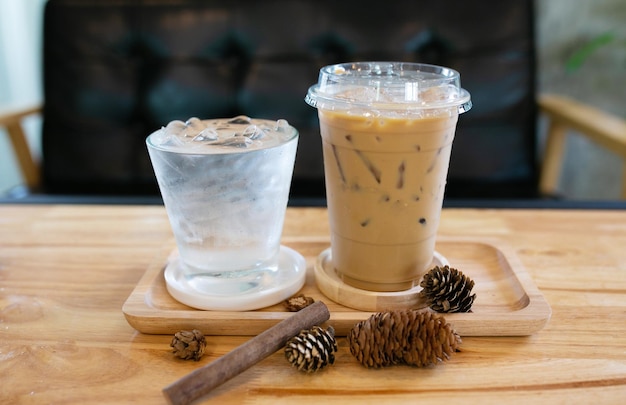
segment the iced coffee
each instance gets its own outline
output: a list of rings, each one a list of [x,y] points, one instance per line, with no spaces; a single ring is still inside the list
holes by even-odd
[[[413,288],[432,262],[452,144],[459,113],[470,109],[469,94],[458,84],[458,73],[449,69],[426,65],[399,63],[368,63],[330,66],[322,69],[319,84],[310,88],[307,101],[318,108],[323,147],[328,207],[330,220],[332,264],[344,282],[357,288],[376,291],[399,291]]]

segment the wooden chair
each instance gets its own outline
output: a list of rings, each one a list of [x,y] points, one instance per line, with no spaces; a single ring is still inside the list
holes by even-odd
[[[623,160],[622,169],[621,198],[626,200],[626,121],[618,117],[604,112],[566,97],[555,95],[547,94],[539,97],[538,103],[540,110],[548,119],[548,131],[546,139],[546,147],[542,162],[539,186],[542,194],[556,194],[562,167],[568,130],[572,130],[586,137],[590,140],[619,156]]]
[[[6,130],[11,144],[13,153],[17,161],[23,180],[28,188],[32,190],[37,190],[40,185],[40,170],[39,163],[34,157],[27,141],[25,132],[22,123],[23,119],[29,116],[41,113],[41,105],[36,105],[27,107],[14,109],[0,110],[0,126]]]

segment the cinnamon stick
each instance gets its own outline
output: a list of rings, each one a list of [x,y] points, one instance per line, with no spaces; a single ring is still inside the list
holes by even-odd
[[[163,393],[170,404],[175,405],[187,404],[208,393],[212,390],[275,352],[285,345],[288,339],[296,335],[302,330],[321,324],[330,318],[329,310],[323,302],[318,301],[277,324],[253,338],[237,348],[207,365],[192,372],[173,383],[163,389]]]

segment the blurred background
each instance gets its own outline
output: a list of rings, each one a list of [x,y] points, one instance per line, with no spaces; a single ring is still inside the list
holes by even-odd
[[[626,0],[536,0],[537,88],[539,93],[563,94],[626,119],[626,23]],[[45,0],[0,0],[0,108],[33,104],[42,101],[42,86],[40,74],[42,13]],[[619,198],[622,168],[620,159],[580,137],[568,136],[565,166],[558,190],[566,198],[582,200],[607,200]],[[6,135],[0,128],[0,193],[22,182]],[[25,125],[31,147],[38,155],[40,148],[39,139],[40,121],[32,117]],[[544,124],[540,118],[538,124],[540,137],[544,132]],[[542,153],[541,146],[536,153]]]

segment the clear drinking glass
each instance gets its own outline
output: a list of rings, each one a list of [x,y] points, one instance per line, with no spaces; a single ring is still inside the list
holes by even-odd
[[[299,132],[284,120],[272,121],[240,116],[230,119],[174,121],[149,136],[146,141],[151,160],[174,235],[179,254],[166,268],[165,277],[168,290],[173,297],[186,304],[200,309],[249,310],[275,304],[295,293],[304,283],[304,259],[296,252],[280,244]]]

